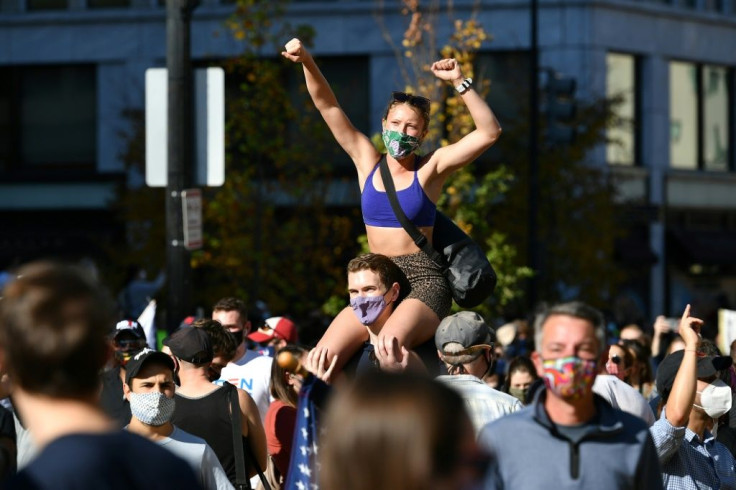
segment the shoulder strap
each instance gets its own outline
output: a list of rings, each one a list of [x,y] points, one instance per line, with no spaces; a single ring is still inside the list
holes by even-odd
[[[233,443],[236,471],[236,489],[251,489],[250,482],[247,476],[243,446],[242,427],[241,423],[239,399],[238,397],[237,388],[225,382],[224,386],[229,386],[230,411],[232,426]],[[265,490],[272,490],[263,472],[253,454],[248,441],[247,440],[245,446],[248,452],[248,460],[252,463],[256,470],[263,485]]]
[[[436,251],[426,238],[419,230],[408,218],[401,207],[396,194],[394,183],[384,155],[379,164],[384,187],[392,209],[397,219],[404,229],[410,236],[416,245],[438,265],[444,267],[445,261],[441,254]]]

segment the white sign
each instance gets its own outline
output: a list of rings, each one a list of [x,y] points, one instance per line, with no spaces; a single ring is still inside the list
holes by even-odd
[[[719,332],[718,336],[720,343],[719,347],[722,353],[723,351],[726,355],[730,355],[730,345],[736,338],[736,311],[724,309],[718,309],[718,316]]]
[[[194,77],[194,108],[195,166],[194,173],[195,185],[208,186],[221,186],[224,182],[224,127],[225,123],[224,108],[224,70],[218,66],[205,69],[196,69]],[[166,68],[148,68],[145,75],[146,149],[146,184],[151,187],[166,187],[168,180],[168,167],[167,163],[168,151],[167,137],[168,133],[168,74]]]
[[[181,192],[183,213],[183,231],[184,247],[188,250],[194,250],[199,249],[203,246],[202,231],[202,204],[201,191],[198,189],[188,189]]]

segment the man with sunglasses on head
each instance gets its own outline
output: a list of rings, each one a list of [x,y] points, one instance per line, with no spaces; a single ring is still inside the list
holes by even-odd
[[[385,349],[394,342],[409,350],[432,339],[441,320],[449,314],[452,301],[451,291],[441,269],[420,249],[395,216],[385,190],[386,186],[378,171],[380,161],[384,158],[396,189],[397,199],[407,217],[430,242],[435,224],[436,206],[447,178],[474,160],[494,144],[501,134],[500,124],[482,96],[473,89],[472,80],[464,77],[460,64],[454,58],[435,61],[429,68],[436,78],[452,85],[473,119],[476,128],[457,141],[421,155],[415,153],[429,132],[431,103],[428,98],[394,91],[382,118],[382,138],[388,153],[384,156],[375,147],[370,138],[356,129],[340,106],[330,86],[306,48],[299,39],[291,39],[281,54],[289,60],[302,64],[307,88],[312,100],[338,143],[351,158],[356,168],[361,192],[361,207],[370,251],[390,257],[401,269],[409,280],[411,290],[384,327],[376,342]],[[338,355],[336,371],[369,337],[350,307],[346,307],[334,320],[317,346],[327,349],[329,360]]]

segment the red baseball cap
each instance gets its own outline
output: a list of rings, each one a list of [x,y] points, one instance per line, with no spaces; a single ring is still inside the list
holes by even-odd
[[[256,331],[247,336],[252,341],[259,343],[267,342],[275,338],[283,339],[290,343],[295,343],[297,340],[297,328],[294,322],[285,317],[271,317],[265,320],[265,324]]]

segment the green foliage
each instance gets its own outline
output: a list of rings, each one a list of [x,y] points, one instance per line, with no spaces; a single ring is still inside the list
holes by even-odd
[[[473,11],[468,19],[457,18],[450,5],[434,0],[423,5],[417,0],[401,1],[401,12],[407,20],[408,26],[400,42],[394,41],[387,29],[383,29],[384,37],[394,48],[406,85],[405,90],[431,97],[433,118],[424,144],[433,148],[458,141],[474,128],[473,121],[458,93],[436,78],[430,71],[431,64],[439,58],[454,58],[461,64],[464,75],[474,79],[474,63],[477,52],[491,38],[476,18]],[[492,218],[493,206],[501,200],[512,184],[513,175],[508,167],[501,165],[489,168],[479,168],[473,163],[450,176],[438,205],[441,209],[487,250],[487,254],[498,276],[498,284],[493,296],[475,310],[490,316],[500,314],[506,306],[523,296],[523,280],[531,275],[530,268],[516,265],[518,259],[515,248],[507,242],[507,238]],[[449,22],[454,32],[443,45],[436,37],[442,21]],[[474,88],[483,94],[487,94],[490,84],[488,80],[477,80]]]
[[[571,287],[577,288],[577,297],[602,307],[623,276],[613,261],[613,243],[617,235],[614,200],[614,187],[605,170],[586,164],[587,152],[603,141],[604,130],[612,117],[611,106],[615,101],[601,101],[590,104],[579,104],[579,115],[575,123],[581,130],[576,142],[569,147],[540,148],[540,192],[538,196],[538,238],[540,242],[541,270],[536,272],[540,297],[552,302],[564,298],[564,291]],[[502,158],[497,162],[483,166],[475,163],[450,176],[439,206],[477,241],[487,247],[488,256],[498,275],[498,284],[493,296],[476,310],[484,314],[517,316],[529,313],[531,305],[523,304],[528,280],[535,272],[528,267],[529,143],[528,113],[522,113],[517,121],[503,121],[505,130],[499,142]],[[473,129],[472,119],[457,93],[431,74],[428,67],[438,58],[454,58],[461,64],[464,74],[474,79],[474,88],[486,97],[490,88],[490,80],[481,80],[474,72],[477,52],[492,38],[476,18],[478,3],[466,19],[461,19],[454,13],[451,2],[410,0],[402,0],[400,9],[406,20],[407,27],[400,41],[395,40],[384,26],[384,37],[394,49],[408,90],[431,97],[433,116],[427,141],[433,148],[456,141]],[[442,22],[450,22],[452,33],[445,43],[437,38]],[[528,93],[520,89],[517,100],[528,100]],[[379,0],[382,11],[386,6]]]
[[[278,21],[286,1],[238,0],[235,12],[226,24],[236,39],[242,41],[243,54],[222,64],[226,71],[226,179],[223,187],[203,189],[204,247],[191,254],[195,303],[208,309],[219,297],[235,295],[249,301],[264,300],[274,314],[289,314],[298,319],[308,317],[333,295],[344,297],[344,265],[355,252],[354,227],[359,218],[356,210],[332,210],[326,203],[333,165],[330,154],[335,145],[324,124],[314,124],[320,118],[304,94],[289,90],[288,80],[298,80],[300,67],[280,58],[279,53],[284,40],[296,36],[308,43],[314,34],[305,26],[292,27]],[[119,265],[141,261],[160,267],[165,263],[164,190],[144,187],[139,189],[121,188],[116,205],[137,248],[132,252],[122,246],[111,252]],[[131,122],[131,131],[125,136],[127,149],[123,157],[128,168],[144,169],[142,117],[139,113]]]

